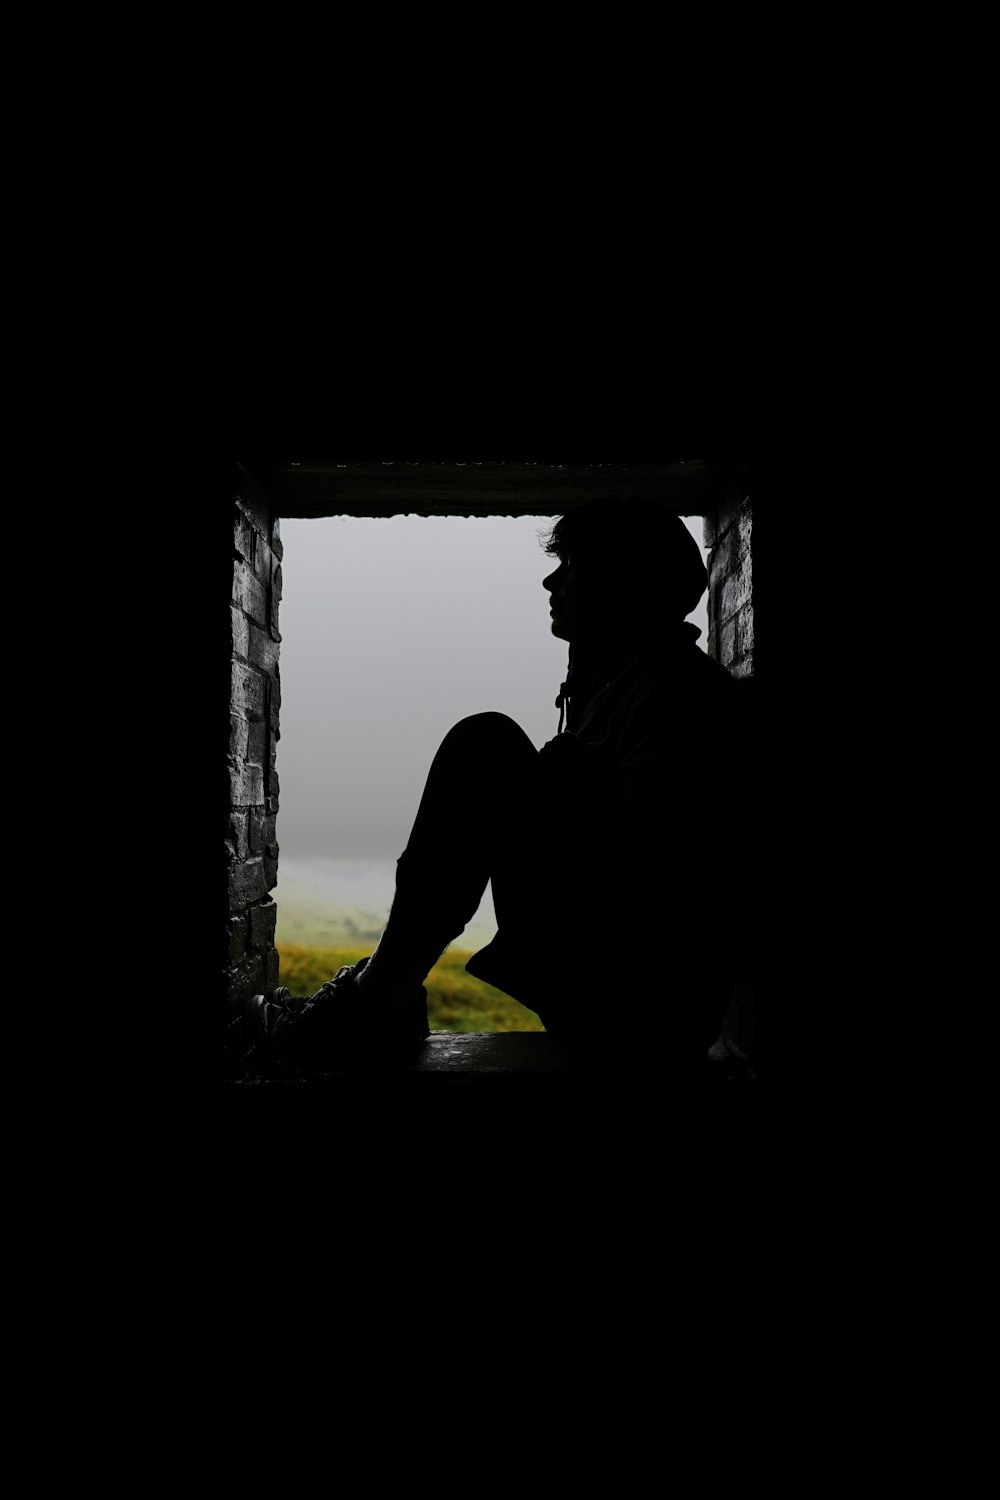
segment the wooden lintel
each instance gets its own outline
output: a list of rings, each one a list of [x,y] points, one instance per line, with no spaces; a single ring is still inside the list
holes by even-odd
[[[336,515],[383,516],[398,514],[457,515],[555,515],[603,495],[658,499],[683,515],[706,515],[744,465],[744,461],[704,460],[616,463],[559,463],[505,461],[305,460],[246,460],[243,465],[254,477],[282,517],[316,517]]]

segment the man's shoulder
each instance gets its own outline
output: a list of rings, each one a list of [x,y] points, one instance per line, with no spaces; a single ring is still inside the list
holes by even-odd
[[[676,698],[679,693],[703,698],[712,702],[735,703],[739,695],[738,682],[724,665],[696,646],[692,645],[685,649],[665,656],[653,651],[645,654],[637,666],[634,686],[641,692]]]

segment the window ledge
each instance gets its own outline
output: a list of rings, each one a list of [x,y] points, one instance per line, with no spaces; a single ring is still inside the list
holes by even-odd
[[[410,1081],[427,1077],[482,1078],[492,1076],[561,1075],[593,1077],[598,1070],[604,1078],[617,1071],[625,1076],[651,1068],[648,1049],[633,1038],[609,1038],[603,1062],[588,1065],[569,1055],[552,1036],[543,1032],[463,1033],[438,1031],[431,1033],[416,1062],[404,1069],[322,1068],[297,1070],[271,1068],[252,1059],[232,1067],[226,1079],[227,1083],[252,1086],[298,1083],[319,1084],[349,1081],[368,1086],[418,1087]],[[707,1080],[740,1077],[746,1070],[733,1068],[731,1060],[710,1055],[706,1065]]]
[[[568,1055],[551,1036],[541,1032],[466,1033],[436,1031],[431,1033],[416,1062],[404,1069],[317,1068],[297,1072],[286,1069],[274,1069],[251,1060],[232,1069],[228,1082],[254,1084],[352,1078],[381,1083],[431,1075],[472,1076],[537,1073],[569,1073],[586,1071],[582,1065]]]

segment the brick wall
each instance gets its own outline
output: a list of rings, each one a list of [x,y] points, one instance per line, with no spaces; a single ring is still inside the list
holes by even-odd
[[[757,1023],[756,973],[757,883],[753,863],[760,848],[757,759],[758,748],[753,681],[752,506],[749,469],[739,482],[704,521],[704,539],[711,552],[709,562],[709,650],[743,685],[742,714],[732,758],[731,782],[708,793],[726,798],[731,812],[725,821],[724,846],[717,851],[718,888],[708,896],[716,901],[720,920],[739,925],[738,971],[732,1002],[724,1022],[718,1055],[734,1054],[756,1068],[761,1062]]]
[[[736,493],[720,505],[715,515],[705,518],[705,544],[712,548],[709,572],[709,652],[724,664],[738,678],[753,678],[752,519],[751,496]]]
[[[279,791],[276,758],[280,697],[278,609],[280,600],[282,548],[279,523],[264,495],[244,470],[238,468],[237,493],[232,508],[232,581],[230,605],[230,685],[228,758],[230,801],[225,839],[228,868],[228,915],[226,989],[230,1011],[241,996],[274,987],[278,982],[278,956],[273,943],[277,910],[270,894],[277,882],[276,820]]]

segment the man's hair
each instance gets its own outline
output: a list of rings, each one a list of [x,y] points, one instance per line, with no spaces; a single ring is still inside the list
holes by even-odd
[[[708,586],[708,575],[698,544],[679,516],[657,501],[612,496],[585,503],[559,517],[543,544],[545,552],[562,560],[571,553],[597,556],[613,567],[626,565],[637,578],[655,582],[666,609],[683,617],[694,611]]]

